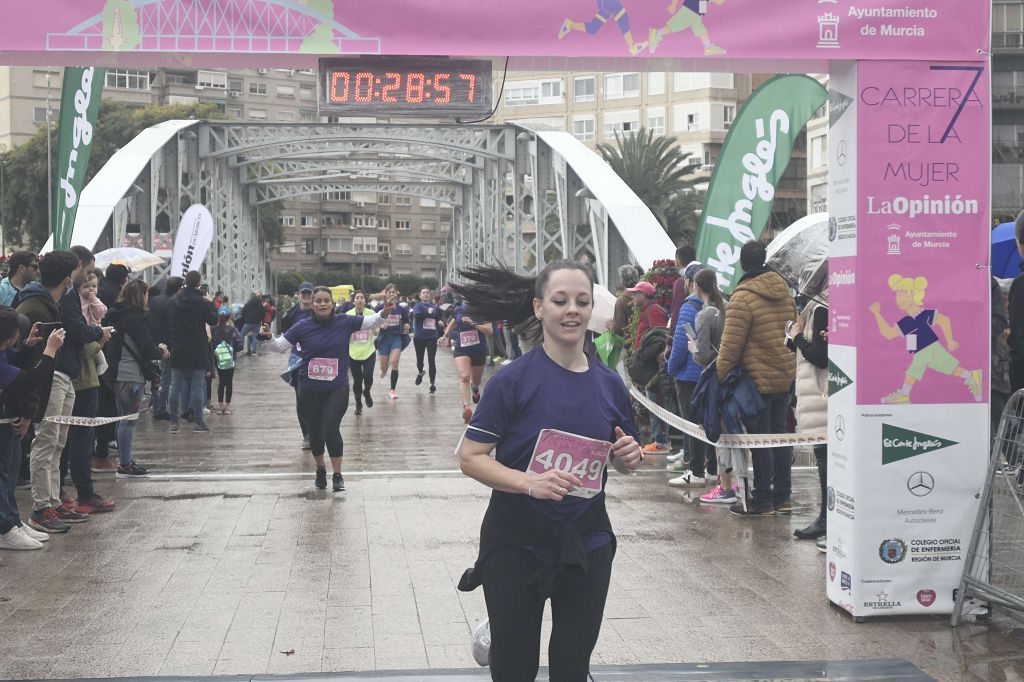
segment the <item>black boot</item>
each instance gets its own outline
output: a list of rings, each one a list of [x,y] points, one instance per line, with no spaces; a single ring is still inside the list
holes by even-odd
[[[815,539],[826,534],[826,520],[823,515],[819,515],[810,525],[802,529],[795,530],[794,535],[798,540]]]
[[[826,508],[827,498],[827,453],[826,446],[815,446],[814,451],[819,478],[820,492],[820,509],[818,517],[810,525],[805,528],[794,531],[794,536],[798,539],[815,539],[826,534],[827,522],[827,512]]]

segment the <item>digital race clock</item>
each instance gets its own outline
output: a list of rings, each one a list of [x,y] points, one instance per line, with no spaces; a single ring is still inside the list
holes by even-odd
[[[488,116],[492,110],[491,64],[489,60],[452,60],[441,57],[400,57],[390,58],[345,57],[321,59],[319,63],[319,108],[321,114],[338,114],[358,116],[415,116],[475,118]]]

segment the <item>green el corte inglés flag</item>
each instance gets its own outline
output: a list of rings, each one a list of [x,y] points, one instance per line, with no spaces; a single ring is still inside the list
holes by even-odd
[[[729,130],[709,185],[697,237],[696,258],[716,271],[722,293],[731,293],[742,274],[739,264],[740,247],[746,242],[760,237],[771,211],[777,183],[788,165],[795,140],[815,111],[825,103],[829,94],[818,81],[806,75],[779,75],[765,82],[747,100]]]
[[[105,69],[98,67],[66,67],[64,70],[58,136],[57,159],[54,192],[53,225],[53,249],[67,249],[70,243],[93,140],[94,125],[97,117],[105,73]]]

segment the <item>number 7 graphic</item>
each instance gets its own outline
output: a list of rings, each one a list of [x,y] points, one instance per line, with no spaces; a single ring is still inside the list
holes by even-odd
[[[964,94],[946,129],[939,142],[944,143],[952,131],[967,102],[974,93],[976,86],[984,71],[984,66],[931,65],[929,69],[939,71],[971,71],[975,72],[974,78],[967,90]]]

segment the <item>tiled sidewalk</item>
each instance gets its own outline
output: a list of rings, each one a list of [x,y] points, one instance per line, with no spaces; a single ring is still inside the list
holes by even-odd
[[[102,481],[99,491],[118,500],[118,511],[77,526],[68,535],[53,538],[42,552],[3,553],[0,568],[0,678],[58,678],[98,676],[252,674],[475,667],[467,646],[471,629],[485,614],[482,593],[458,593],[454,584],[472,562],[487,490],[457,473],[402,476],[352,474],[347,493],[314,491],[310,478],[233,481]],[[596,664],[905,658],[940,680],[1017,679],[1024,673],[1019,636],[1002,625],[968,625],[952,631],[945,616],[879,619],[858,625],[825,601],[824,557],[811,544],[792,541],[791,529],[807,523],[812,513],[806,506],[795,516],[745,520],[695,504],[695,496],[667,488],[664,474],[650,471],[635,477],[613,476],[609,484],[609,510],[620,542],[604,626],[594,659]],[[150,425],[142,435],[146,463],[182,472],[189,457],[222,462],[221,471],[308,471],[308,455],[298,452],[288,387],[272,383],[277,360],[261,358],[254,363],[233,417],[214,418],[213,438],[184,433],[175,440]],[[428,402],[411,386],[411,362],[402,367],[407,384],[398,403],[375,406],[358,431],[347,416],[343,426],[354,470],[380,469],[378,459],[390,458],[389,470],[413,461],[420,470],[450,469],[459,426],[449,360],[442,359],[444,390]],[[797,501],[813,501],[815,484],[810,471],[797,474]],[[155,451],[170,444],[179,452],[160,458]],[[424,451],[418,461],[403,453],[406,447]]]

